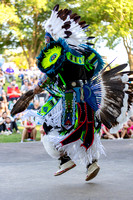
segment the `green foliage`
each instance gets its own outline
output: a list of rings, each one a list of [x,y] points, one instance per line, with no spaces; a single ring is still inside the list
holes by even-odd
[[[58,0],[47,1],[49,0],[32,0],[34,1],[26,0],[18,0],[14,1],[10,0],[8,1],[3,1],[0,4],[0,53],[3,53],[5,49],[16,49],[17,47],[21,47],[21,48],[29,66],[31,66],[35,63],[36,59],[36,58],[39,54],[40,50],[44,47],[45,43],[44,40],[45,32],[44,28],[42,24],[50,15],[51,13],[51,9],[56,5],[54,4],[60,3],[63,5],[67,4],[62,0],[56,1]]]
[[[132,44],[133,38],[133,1],[131,0],[109,0],[111,1],[105,0],[82,0],[80,1],[79,2],[79,10],[80,14],[83,14],[84,18],[90,25],[90,34],[94,34],[96,38],[96,40],[101,39],[101,38],[107,41],[106,47],[107,46],[113,49],[122,39],[128,55],[130,67],[133,68],[133,63],[132,54],[132,50],[133,42]]]
[[[77,12],[81,17],[81,19],[86,21],[90,25],[90,29],[87,35],[94,35],[96,38],[95,43],[99,38],[99,40],[103,39],[107,41],[107,46],[110,48],[114,48],[119,42],[121,37],[124,43],[127,53],[131,54],[132,47],[133,31],[133,1],[131,0],[93,0],[57,0],[32,0],[34,1],[26,0],[14,0],[16,1],[8,0],[3,0],[0,4],[0,53],[3,53],[5,49],[9,49],[14,48],[21,47],[28,64],[30,66],[34,64],[37,56],[38,56],[41,49],[45,44],[44,39],[45,31],[42,23],[50,16],[52,8],[58,3],[62,9],[66,7],[71,8],[73,12]]]

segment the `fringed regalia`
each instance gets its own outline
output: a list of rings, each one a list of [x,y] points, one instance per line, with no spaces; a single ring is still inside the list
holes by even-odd
[[[71,10],[65,9],[60,11],[58,4],[54,8],[50,17],[45,24],[46,37],[49,41],[38,57],[38,67],[42,72],[46,74],[45,79],[42,78],[39,82],[38,85],[48,91],[51,95],[47,102],[37,113],[33,112],[27,113],[25,117],[29,115],[36,116],[36,120],[45,125],[49,131],[47,133],[44,137],[44,144],[48,152],[54,157],[59,157],[60,152],[66,152],[72,159],[75,163],[79,160],[83,161],[86,165],[96,159],[98,159],[100,154],[104,153],[103,147],[101,143],[99,134],[101,123],[102,123],[108,128],[115,132],[120,128],[123,122],[125,122],[131,113],[132,103],[132,97],[133,85],[129,82],[131,81],[130,76],[133,72],[121,72],[128,65],[126,64],[121,65],[109,70],[107,70],[101,57],[94,49],[89,46],[93,45],[88,41],[94,37],[87,37],[86,32],[88,26],[85,21],[80,21],[80,17],[76,13],[72,14]],[[47,143],[51,143],[51,148]],[[53,153],[53,148],[56,153]]]

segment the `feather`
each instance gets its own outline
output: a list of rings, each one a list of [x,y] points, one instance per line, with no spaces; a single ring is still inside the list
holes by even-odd
[[[80,21],[81,17],[79,16],[75,16],[74,19],[75,23],[78,23]]]
[[[67,38],[71,36],[72,34],[72,32],[70,31],[65,31],[64,33],[68,36],[63,37],[66,38]]]
[[[72,11],[68,9],[60,9],[59,11],[59,5],[57,4],[53,9],[50,18],[46,21],[45,25],[45,29],[53,38],[56,42],[59,38],[65,39],[68,44],[76,45],[78,47],[80,44],[87,43],[87,35],[85,31],[82,29],[86,29],[88,26],[85,21],[80,21],[81,17],[76,13],[72,14]],[[93,44],[89,43],[87,44],[91,45]],[[67,31],[69,32],[64,32]],[[70,37],[71,35],[71,39]]]
[[[123,71],[125,72],[120,72],[121,75],[125,74],[130,75],[132,75],[133,73],[133,71]]]
[[[34,93],[33,90],[30,90],[28,91],[19,98],[19,99],[13,107],[13,109],[11,111],[11,115],[14,116],[14,115],[23,111],[27,108],[30,102],[34,97]]]
[[[86,42],[88,43],[85,44],[90,45],[95,45],[92,43]]]
[[[94,77],[93,81],[94,85],[99,84],[97,83],[101,84],[101,94],[102,94],[101,98],[101,102],[99,108],[96,113],[96,116],[100,119],[103,124],[109,128],[110,126],[114,127],[115,128],[111,130],[118,130],[118,126],[119,128],[123,122],[124,123],[126,119],[126,114],[131,111],[131,108],[133,104],[133,84],[129,83],[130,79],[130,78],[127,76],[132,74],[132,72],[120,72],[128,65],[126,64],[122,64],[124,65],[120,65],[115,68],[105,71],[105,69],[101,71],[101,79],[99,76],[98,78]],[[120,123],[120,125],[117,124]]]
[[[67,18],[68,14],[66,14],[70,11],[68,9],[64,9],[64,11],[63,9],[59,16],[64,22]]]
[[[110,129],[112,126],[110,122],[108,120],[105,114],[101,111],[100,116],[100,120],[106,127]]]
[[[87,29],[89,26],[90,25],[86,25],[81,28],[83,29]]]
[[[79,25],[82,27],[84,27],[86,23],[85,21],[81,21],[80,23],[79,21]]]
[[[56,11],[56,13],[59,9],[59,4],[56,4],[54,8],[53,7],[53,11]]]
[[[129,78],[129,82],[132,82],[133,80],[133,78]]]
[[[108,71],[103,72],[102,77],[103,75],[103,79],[105,76],[108,80],[109,77],[113,77],[113,75],[123,70],[127,65],[128,64],[123,64],[121,65],[120,65]]]
[[[90,36],[86,38],[89,39],[87,40],[93,39],[96,37]]]
[[[70,15],[70,19],[74,19],[75,15],[76,17],[77,15],[78,14],[74,13]]]
[[[63,28],[67,30],[68,29],[72,26],[70,25],[71,23],[72,22],[68,21],[64,23],[62,27]]]

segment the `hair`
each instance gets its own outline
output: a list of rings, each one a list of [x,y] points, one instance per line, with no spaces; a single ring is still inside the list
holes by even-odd
[[[129,118],[133,123],[133,116]]]
[[[7,115],[7,112],[5,110],[2,114],[2,115],[6,113]]]
[[[5,119],[9,118],[11,121],[11,119],[8,115]]]

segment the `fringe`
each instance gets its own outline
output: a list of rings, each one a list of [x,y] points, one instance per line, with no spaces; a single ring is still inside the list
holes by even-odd
[[[42,123],[46,122],[48,126],[57,127],[55,126],[61,127],[61,123],[62,109],[62,98],[52,109],[48,114],[44,116],[39,114],[38,111],[32,110],[27,110],[25,111],[23,117],[22,115],[22,120],[27,119],[30,117],[31,117],[33,121],[35,121],[36,124],[44,124]]]
[[[57,136],[49,135],[49,141],[54,143],[52,144],[57,148],[59,152],[67,152],[67,155],[71,157],[72,160],[76,163],[80,162],[80,163],[85,165],[86,167],[90,162],[91,164],[93,160],[98,159],[99,159],[100,155],[103,154],[105,155],[104,148],[101,142],[99,134],[95,133],[94,136],[94,141],[91,147],[86,151],[86,150],[82,145],[81,147],[82,141],[80,139],[73,143],[67,144],[69,145],[62,146],[60,142],[68,136],[68,134],[64,136]]]

